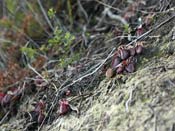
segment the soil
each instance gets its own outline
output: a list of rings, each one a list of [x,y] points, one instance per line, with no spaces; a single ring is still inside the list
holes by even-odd
[[[45,127],[45,131],[48,130],[53,131],[57,131],[58,129],[62,131],[66,130],[81,131],[87,130],[88,131],[124,131],[151,131],[155,130],[160,131],[173,131],[175,126],[174,113],[175,115],[175,92],[175,56],[174,52],[175,48],[175,41],[171,40],[173,31],[175,27],[170,29],[163,27],[156,31],[152,34],[159,34],[162,36],[159,38],[154,38],[151,42],[147,41],[146,45],[147,47],[145,53],[139,58],[145,61],[141,63],[137,67],[137,71],[129,75],[119,76],[109,79],[107,78],[100,82],[99,86],[94,93],[94,96],[90,98],[88,108],[82,111],[82,115],[79,116],[71,114],[71,115],[59,118],[51,125]],[[166,27],[172,27],[172,25],[175,25],[175,19],[169,23],[167,23]],[[173,50],[170,54],[168,50]],[[167,35],[162,35],[164,33]]]

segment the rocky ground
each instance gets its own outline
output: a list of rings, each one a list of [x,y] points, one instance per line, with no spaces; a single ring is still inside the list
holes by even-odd
[[[95,131],[124,131],[122,130],[129,131],[175,131],[175,118],[174,120],[175,109],[175,56],[174,52],[175,42],[172,38],[172,35],[174,31],[174,28],[169,30],[163,27],[154,33],[160,35],[160,38],[153,38],[153,40],[147,41],[147,47],[144,54],[141,58],[144,62],[137,66],[137,71],[131,74],[124,76],[120,79],[117,77],[110,79],[104,79],[93,93],[94,95],[90,98],[89,102],[88,109],[84,108],[82,115],[78,116],[73,114],[57,119],[52,125],[48,126],[45,130],[49,130],[54,131],[59,130],[63,130],[84,131],[82,130]],[[170,27],[175,24],[175,19],[169,23],[165,26]],[[167,34],[165,35],[161,35],[162,34]]]

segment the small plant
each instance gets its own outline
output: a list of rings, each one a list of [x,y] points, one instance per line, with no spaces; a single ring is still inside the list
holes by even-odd
[[[56,26],[54,33],[53,38],[52,38],[48,40],[49,46],[51,48],[56,49],[64,54],[61,55],[63,56],[61,56],[59,61],[60,61],[59,65],[62,67],[66,67],[68,65],[72,63],[79,58],[79,54],[76,53],[72,56],[70,58],[68,57],[70,53],[70,49],[74,40],[75,40],[75,36],[70,33],[71,32],[66,32],[62,30],[57,27]]]
[[[63,37],[63,31],[59,29],[58,28],[57,26],[55,29],[53,38],[52,38],[48,40],[49,46],[53,47],[53,46],[61,44]]]
[[[28,47],[22,47],[21,50],[21,52],[25,54],[29,59],[34,59],[36,52],[36,50],[32,48]]]
[[[129,25],[130,24],[125,24],[124,27],[124,32],[126,33],[130,33],[131,29]]]
[[[72,43],[75,38],[76,37],[71,34],[69,33],[71,32],[66,32],[63,40],[64,40],[64,46],[65,48],[69,48],[70,47]]]
[[[59,106],[60,104],[59,109],[57,112],[59,115],[64,115],[71,111],[71,109],[69,103],[66,99],[63,99],[59,101]]]
[[[129,46],[123,45],[119,47],[118,48],[116,52],[115,52],[112,60],[111,67],[107,69],[106,73],[106,77],[109,78],[111,78],[117,74],[133,73],[135,71],[136,61],[137,63],[137,58],[134,56],[138,55],[137,56],[142,54],[143,52],[144,47],[143,46],[143,42],[141,41],[139,42],[137,42],[135,46]]]
[[[51,7],[48,11],[48,15],[50,19],[53,19],[55,17],[56,11],[52,8]]]
[[[69,32],[64,32],[63,30],[59,29],[57,28],[59,27],[56,27],[54,33],[54,37],[50,39],[49,38],[49,42],[48,40],[50,46],[58,45],[62,46],[61,45],[65,47],[66,49],[66,47],[70,47],[70,46],[75,38],[76,37]]]

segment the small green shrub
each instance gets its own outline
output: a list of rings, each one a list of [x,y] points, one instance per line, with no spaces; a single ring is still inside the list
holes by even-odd
[[[21,52],[25,54],[29,59],[34,59],[36,54],[36,50],[32,48],[28,47],[22,47],[21,50]]]
[[[59,45],[64,46],[66,49],[66,47],[70,47],[71,45],[71,44],[75,38],[76,37],[69,32],[65,32],[57,27],[55,29],[53,38],[49,39],[48,43],[49,43],[50,46]]]
[[[48,15],[50,19],[53,19],[55,17],[56,11],[52,8],[51,7],[48,11]]]
[[[75,40],[75,36],[70,33],[71,32],[66,32],[62,30],[57,27],[56,26],[54,33],[53,38],[52,38],[48,40],[49,46],[50,47],[55,49],[60,50],[63,52],[64,52],[60,57],[59,61],[59,65],[64,68],[65,67],[77,60],[78,60],[80,55],[79,53],[75,53],[75,51],[73,55],[69,57],[70,51],[70,49],[72,45],[74,40]]]

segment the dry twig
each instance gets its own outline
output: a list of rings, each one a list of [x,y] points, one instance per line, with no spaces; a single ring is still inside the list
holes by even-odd
[[[129,112],[129,105],[132,100],[133,91],[136,90],[132,88],[130,92],[129,99],[127,100],[125,104],[126,110],[126,112]]]
[[[37,0],[38,3],[45,18],[48,24],[52,30],[53,32],[54,30],[54,28],[51,23],[42,5],[40,0]]]
[[[175,14],[172,16],[168,19],[167,19],[158,25],[154,27],[140,36],[132,41],[128,44],[127,45],[127,46],[131,45],[135,43],[139,40],[142,39],[154,31],[161,27],[165,24],[169,22],[175,18]]]

